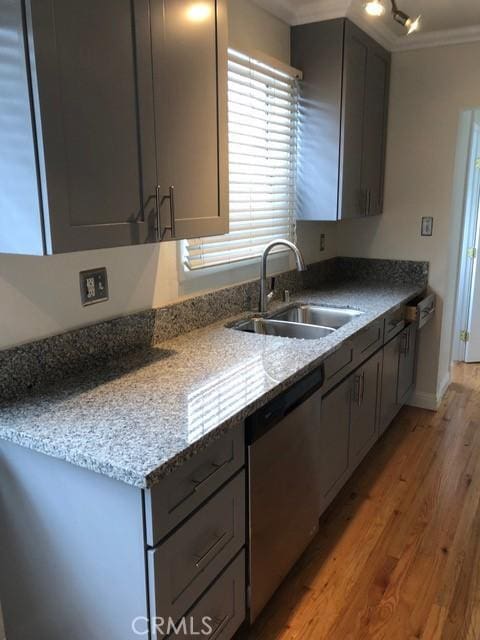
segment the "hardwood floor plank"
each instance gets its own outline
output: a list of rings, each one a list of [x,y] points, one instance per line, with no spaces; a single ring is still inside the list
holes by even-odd
[[[480,365],[457,365],[454,371],[454,380],[437,413],[405,406],[387,432],[372,450],[322,518],[318,535],[252,628],[243,637],[256,640],[480,640]]]

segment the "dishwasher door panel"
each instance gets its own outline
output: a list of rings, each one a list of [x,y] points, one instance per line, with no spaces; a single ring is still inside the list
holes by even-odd
[[[250,548],[249,567],[250,589],[250,621],[253,622],[304,550],[318,530],[320,496],[320,476],[319,469],[320,447],[320,424],[321,394],[317,391],[288,414],[257,440],[250,445],[248,450],[250,507],[249,512]]]

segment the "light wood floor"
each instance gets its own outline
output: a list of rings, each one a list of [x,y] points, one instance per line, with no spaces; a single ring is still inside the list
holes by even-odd
[[[374,638],[380,640],[480,640],[480,365],[460,365],[455,368],[454,381],[437,413],[405,407],[384,437],[380,440],[322,519],[319,534],[247,636],[253,640],[354,640]]]

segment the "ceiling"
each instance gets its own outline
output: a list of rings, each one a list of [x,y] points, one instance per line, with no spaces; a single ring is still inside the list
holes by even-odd
[[[407,37],[402,27],[393,21],[389,9],[391,0],[382,0],[387,10],[383,17],[375,18],[368,16],[363,9],[365,0],[254,0],[260,5],[292,25],[347,16],[390,50],[399,50],[480,40],[480,0],[397,0],[398,7],[413,17],[422,14],[422,28],[420,32]]]

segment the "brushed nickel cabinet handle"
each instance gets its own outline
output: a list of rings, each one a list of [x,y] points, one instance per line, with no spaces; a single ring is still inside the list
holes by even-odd
[[[157,241],[161,241],[161,206],[162,202],[161,191],[161,186],[157,185],[155,189],[156,207],[156,216],[155,229],[156,233]]]
[[[215,540],[202,555],[198,555],[194,557],[196,561],[195,566],[198,570],[201,566],[207,559],[210,555],[221,543],[225,538],[227,536],[227,532],[224,533],[215,539]]]
[[[168,229],[171,233],[172,238],[175,238],[176,234],[175,207],[175,190],[173,185],[169,187],[169,194],[162,197],[161,192],[161,186],[157,184],[156,191],[156,222],[157,240],[162,241],[165,233]],[[166,199],[169,199],[170,215],[170,226],[165,226],[162,230],[161,223],[161,207]]]
[[[170,229],[172,237],[176,237],[175,211],[175,190],[173,185],[169,187],[169,193],[170,215]]]
[[[408,331],[407,331],[402,335],[402,339],[400,349],[400,353],[405,356],[408,352]]]
[[[211,463],[212,470],[208,474],[202,478],[198,480],[194,478],[191,480],[195,486],[194,487],[194,491],[198,491],[202,486],[218,472],[233,460],[229,459],[224,461],[224,462],[220,464],[216,463]]]
[[[361,404],[361,377],[360,375],[356,375],[354,379],[354,401],[359,407]]]
[[[211,619],[216,623],[216,627],[215,628],[210,636],[210,640],[215,640],[219,635],[230,619],[230,615],[227,614],[223,619],[219,620],[216,618],[211,617],[213,618]]]

